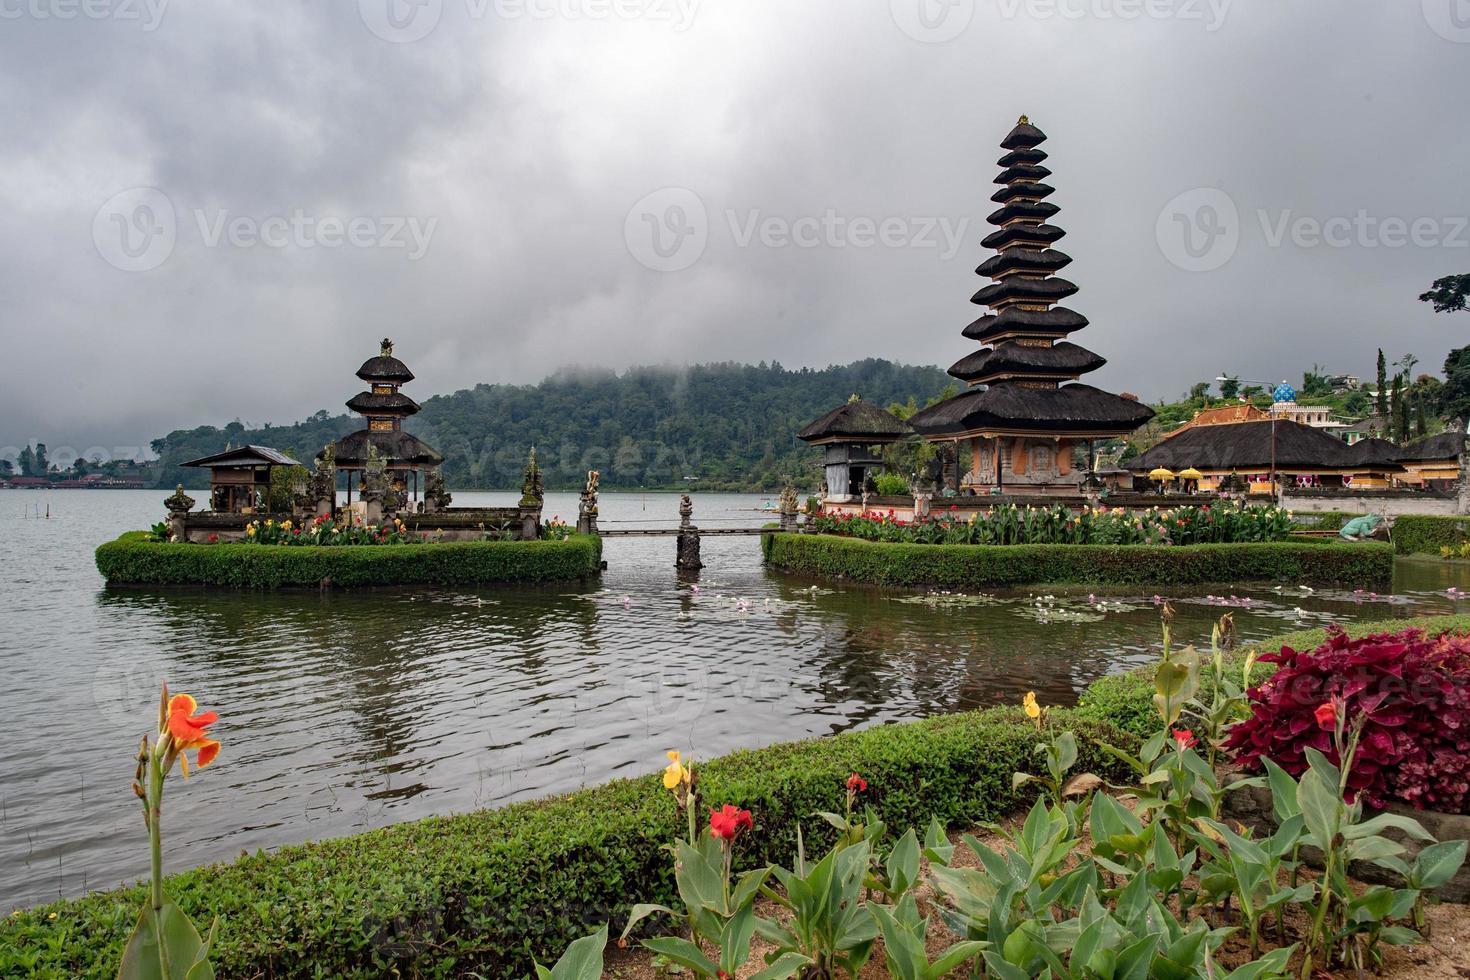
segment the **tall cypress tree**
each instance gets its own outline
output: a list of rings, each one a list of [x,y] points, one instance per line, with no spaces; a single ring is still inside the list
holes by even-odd
[[[1427,413],[1424,396],[1422,391],[1416,392],[1415,403],[1416,412],[1415,425],[1415,433],[1416,437],[1423,437],[1428,434]]]
[[[1386,360],[1383,350],[1379,348],[1377,354],[1376,403],[1376,411],[1378,415],[1387,417],[1389,409],[1387,398],[1387,383]]]
[[[1402,387],[1402,376],[1396,375],[1394,379],[1390,397],[1391,427],[1395,440],[1401,444],[1408,441],[1409,431],[1409,420],[1406,402],[1406,397]]]

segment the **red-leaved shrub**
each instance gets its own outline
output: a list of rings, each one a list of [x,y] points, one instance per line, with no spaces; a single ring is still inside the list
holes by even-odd
[[[1268,757],[1294,776],[1306,770],[1305,748],[1311,746],[1338,763],[1331,732],[1320,727],[1314,713],[1334,695],[1344,701],[1347,724],[1366,714],[1361,740],[1348,785],[1375,808],[1395,801],[1426,809],[1458,813],[1470,813],[1470,638],[1448,635],[1432,637],[1420,629],[1396,634],[1379,634],[1354,640],[1337,630],[1315,651],[1299,651],[1286,647],[1260,660],[1280,664],[1273,677],[1249,692],[1253,715],[1232,728],[1225,746],[1246,769],[1259,769],[1261,756]]]

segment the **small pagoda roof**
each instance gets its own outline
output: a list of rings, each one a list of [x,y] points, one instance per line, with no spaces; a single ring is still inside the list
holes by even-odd
[[[1087,326],[1089,322],[1086,317],[1067,307],[1054,306],[1046,310],[1028,310],[1010,306],[998,313],[988,314],[975,320],[961,332],[967,338],[983,342],[995,337],[1007,334],[1017,334],[1037,336],[1062,336]]]
[[[1003,168],[1008,168],[1017,166],[1038,165],[1049,157],[1047,152],[1038,148],[1033,147],[1014,149],[1004,155],[997,161],[997,165]]]
[[[1045,201],[1033,202],[1018,201],[1004,205],[987,216],[987,222],[993,225],[1002,225],[1018,220],[1033,222],[1043,222],[1059,213],[1061,209],[1056,205]]]
[[[1213,471],[1269,468],[1272,461],[1272,422],[1267,419],[1242,422],[1193,426],[1163,441],[1128,462],[1128,468],[1134,472],[1147,472],[1159,467],[1175,470],[1191,467]],[[1339,439],[1319,429],[1291,421],[1279,420],[1275,423],[1275,467],[1334,470],[1353,468],[1356,462],[1349,447]]]
[[[1022,222],[1007,226],[989,234],[981,241],[982,247],[989,249],[1003,249],[1018,243],[1039,243],[1050,245],[1066,235],[1064,230],[1054,225],[1034,222]]]
[[[1014,200],[1040,201],[1055,192],[1055,188],[1048,184],[1036,182],[1020,181],[1014,183],[1010,183],[996,190],[990,197],[991,202],[1002,204]]]
[[[995,348],[983,349],[961,359],[948,370],[949,375],[971,383],[982,383],[989,379],[1013,375],[1027,375],[1031,377],[1069,379],[1099,369],[1107,363],[1105,358],[1074,343],[1064,341],[1048,347],[1036,347],[1007,343]]]
[[[1010,184],[1017,181],[1042,181],[1053,173],[1049,168],[1036,164],[1016,164],[1012,165],[1002,165],[1006,168],[992,181],[997,184]]]
[[[989,277],[997,277],[1013,271],[1030,271],[1042,274],[1058,271],[1071,263],[1073,258],[1063,252],[1050,248],[1042,250],[1021,247],[1008,249],[993,256],[981,263],[975,270],[978,275]]]
[[[912,427],[892,413],[874,404],[855,398],[815,419],[797,433],[799,439],[811,443],[836,441],[877,443],[898,441],[912,434]]]
[[[909,421],[914,429],[927,436],[938,437],[976,432],[1019,432],[1061,436],[1117,433],[1131,431],[1154,416],[1153,410],[1138,402],[1079,382],[1055,388],[1038,388],[1015,382],[1006,382],[981,390],[972,390],[920,411]]]
[[[402,361],[393,356],[393,342],[386,338],[381,343],[380,355],[370,358],[364,362],[357,372],[357,377],[365,381],[389,384],[402,384],[414,380],[414,374]]]
[[[211,469],[284,466],[297,466],[301,465],[298,461],[273,448],[254,445],[247,445],[182,463],[181,466]]]
[[[360,414],[412,415],[419,411],[420,407],[414,400],[400,392],[385,394],[363,391],[354,396],[345,404],[349,409]]]
[[[1012,276],[979,289],[972,297],[971,301],[976,304],[994,307],[1010,301],[1026,301],[1049,302],[1061,300],[1078,292],[1076,284],[1059,277],[1050,277],[1043,279],[1028,278],[1021,276]]]
[[[375,447],[378,455],[388,465],[423,467],[440,465],[443,461],[443,456],[425,443],[403,430],[381,431],[363,429],[346,435],[333,444],[335,465],[344,469],[361,469],[367,464],[369,443]]]
[[[1391,441],[1375,437],[1362,439],[1348,447],[1350,458],[1360,466],[1378,466],[1397,469],[1399,460],[1403,453],[1403,449]]]
[[[1045,141],[1047,137],[1040,129],[1030,124],[1028,117],[1022,115],[1015,127],[1011,130],[1000,144],[1002,148],[1009,150],[1030,149]]]
[[[1466,432],[1456,427],[1439,434],[1411,442],[1399,448],[1398,460],[1418,462],[1423,461],[1440,461],[1458,458],[1466,444]]]

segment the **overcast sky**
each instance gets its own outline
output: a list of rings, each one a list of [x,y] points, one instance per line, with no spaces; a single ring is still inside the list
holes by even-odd
[[[266,0],[228,4],[155,0],[0,0],[0,337],[8,359],[0,399],[0,444],[122,448],[198,423],[292,421],[323,407],[334,412],[360,387],[352,372],[386,334],[419,377],[408,392],[419,399],[482,382],[533,383],[560,366],[772,360],[813,367],[870,356],[946,366],[973,348],[959,333],[971,319],[999,141],[1023,112],[1045,131],[1077,309],[1093,321],[1076,339],[1111,361],[1088,381],[1155,400],[1222,372],[1298,381],[1304,366],[1371,375],[1378,345],[1437,372],[1448,348],[1470,342],[1470,314],[1437,315],[1415,298],[1437,276],[1470,271],[1469,5],[1461,0]]]

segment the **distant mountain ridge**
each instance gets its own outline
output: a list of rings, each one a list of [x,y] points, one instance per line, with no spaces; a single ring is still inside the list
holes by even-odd
[[[937,367],[904,365],[881,359],[865,359],[845,365],[789,370],[776,363],[754,365],[726,362],[680,367],[636,367],[623,372],[564,369],[534,385],[481,385],[421,401],[422,411],[405,422],[405,428],[446,455],[445,478],[451,489],[509,489],[518,488],[528,449],[534,444],[549,489],[579,488],[588,469],[600,469],[604,489],[675,488],[774,490],[789,476],[805,487],[818,481],[814,452],[794,437],[800,427],[855,394],[880,405],[915,399],[920,406],[955,382]],[[365,425],[360,417],[323,411],[292,425],[249,429],[239,423],[176,430],[150,444],[160,458],[163,485],[203,486],[205,474],[178,464],[235,445],[254,443],[291,451],[306,465],[324,445]]]

